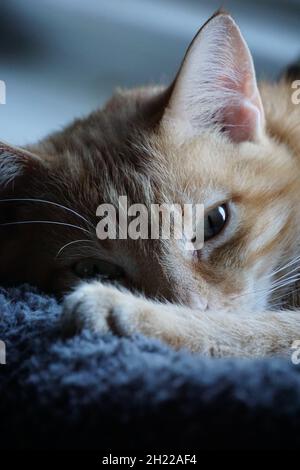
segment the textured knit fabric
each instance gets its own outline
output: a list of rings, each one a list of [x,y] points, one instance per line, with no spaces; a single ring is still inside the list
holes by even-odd
[[[102,336],[85,331],[74,337],[65,340],[61,334],[59,319],[61,309],[54,299],[42,296],[28,287],[0,291],[0,339],[6,341],[7,365],[0,365],[0,448],[51,449],[153,449],[260,448],[296,447],[300,445],[300,365],[295,367],[289,359],[246,360],[238,359],[209,359],[183,351],[176,352],[157,341],[140,336],[132,338],[117,338],[111,335]]]

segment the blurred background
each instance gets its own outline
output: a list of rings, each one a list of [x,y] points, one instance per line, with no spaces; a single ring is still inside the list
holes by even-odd
[[[103,104],[117,86],[130,87],[141,84],[168,83],[174,76],[187,46],[200,26],[221,5],[220,1],[184,0],[0,0],[0,79],[6,82],[6,105],[0,105],[0,139],[16,144],[26,144],[41,138],[49,132],[60,128],[74,118],[84,115]],[[239,24],[254,56],[258,77],[275,79],[283,68],[300,54],[300,0],[262,0],[255,3],[249,0],[224,0],[222,6],[231,12]]]

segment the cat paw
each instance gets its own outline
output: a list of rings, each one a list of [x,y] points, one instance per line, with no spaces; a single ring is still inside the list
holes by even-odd
[[[63,307],[62,321],[64,334],[71,335],[84,329],[88,329],[95,332],[104,333],[112,332],[117,335],[124,336],[130,335],[136,331],[138,315],[139,310],[141,306],[142,299],[135,296],[129,292],[122,291],[112,286],[108,286],[98,282],[85,283],[80,286],[73,292],[65,297]]]

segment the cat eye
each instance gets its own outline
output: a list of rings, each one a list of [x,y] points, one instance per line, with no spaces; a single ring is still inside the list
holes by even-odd
[[[105,280],[114,280],[119,279],[125,275],[123,269],[116,265],[106,261],[101,260],[89,259],[85,259],[81,260],[74,264],[73,269],[74,273],[79,277],[84,279],[88,279],[99,278]]]
[[[204,219],[204,241],[207,241],[219,235],[227,223],[229,216],[228,204],[223,204],[215,207],[205,214]]]

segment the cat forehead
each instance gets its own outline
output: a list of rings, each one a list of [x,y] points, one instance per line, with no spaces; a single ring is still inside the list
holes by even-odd
[[[168,159],[170,163],[168,168],[170,172],[177,176],[176,180],[182,189],[197,198],[202,198],[203,202],[208,205],[227,198],[234,194],[245,195],[247,200],[251,194],[258,195],[264,193],[280,192],[285,186],[290,185],[295,173],[295,163],[288,149],[269,139],[259,144],[248,142],[236,145],[219,135],[213,136],[208,134],[195,139],[181,147],[174,148],[167,146]]]
[[[137,127],[127,140],[118,138],[107,140],[108,136],[103,141],[101,125],[98,134],[86,144],[86,140],[74,138],[73,133],[64,142],[68,148],[67,159],[70,170],[69,177],[73,174],[76,180],[86,181],[84,191],[89,194],[88,199],[97,202],[116,202],[118,197],[126,194],[134,202],[151,202],[156,199],[178,202],[180,195],[185,193],[187,198],[201,199],[205,204],[209,205],[227,198],[231,192],[242,190],[248,191],[255,182],[258,191],[260,180],[263,191],[266,186],[265,180],[269,178],[270,170],[275,166],[275,178],[279,173],[276,169],[276,156],[279,152],[280,167],[287,156],[268,142],[260,144],[248,143],[234,144],[221,134],[205,133],[180,145],[172,141],[170,135],[162,129],[154,132],[143,131]]]
[[[237,146],[232,144],[225,139],[219,136],[208,135],[199,137],[179,147],[165,146],[166,157],[169,163],[168,167],[168,171],[177,175],[177,181],[188,185],[198,181],[201,188],[215,184],[216,187],[230,184],[236,174],[245,173],[252,171],[254,166],[261,166],[261,155],[266,151],[253,145],[241,145]]]
[[[264,153],[268,153],[267,147],[258,144],[248,143],[249,142],[237,145],[229,141],[226,137],[219,134],[220,133],[206,133],[189,141],[183,145],[176,148],[171,148],[171,151],[175,153],[181,165],[184,161],[190,165],[193,163],[200,166],[205,170],[205,168],[212,164],[217,172],[219,165],[229,165],[238,161],[248,159],[249,157],[254,158],[260,157]]]

